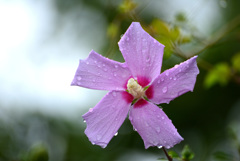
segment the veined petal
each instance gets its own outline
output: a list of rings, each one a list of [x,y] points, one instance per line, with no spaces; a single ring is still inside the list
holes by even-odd
[[[128,29],[119,42],[119,47],[127,64],[127,65],[131,71],[131,72],[135,78],[141,77],[142,78],[148,79],[149,83],[155,78],[159,75],[161,68],[162,64],[162,60],[164,48],[164,45],[161,44],[147,33],[141,26],[139,22],[133,22]]]
[[[87,113],[83,115],[83,119],[86,121],[87,127],[85,131],[85,133],[89,139],[92,143],[100,146],[103,148],[105,148],[114,135],[115,135],[127,116],[133,97],[126,92],[118,91],[111,91],[92,109],[90,109]]]
[[[160,147],[163,146],[167,148],[168,149],[172,147],[182,141],[183,139],[179,134],[176,129],[172,123],[172,122],[162,110],[155,105],[145,100],[141,100],[141,101],[145,101],[145,103],[141,103],[141,106],[136,106],[135,107],[136,103],[130,111],[129,118],[135,130],[139,133],[143,140],[146,149],[151,146],[156,146]]]
[[[107,90],[125,90],[126,88],[126,84],[131,75],[129,70],[124,63],[120,63],[109,59],[104,57],[92,50],[90,53],[89,57],[85,60],[80,60],[80,62],[73,80],[71,84],[72,85],[74,85],[88,88],[92,89]]]
[[[199,69],[198,69],[196,60],[197,56],[194,56],[186,61],[170,69],[165,71],[158,76],[153,82],[146,92],[148,99],[157,104],[164,103],[168,103],[175,98],[189,91],[193,91],[196,80],[196,78],[199,73]]]

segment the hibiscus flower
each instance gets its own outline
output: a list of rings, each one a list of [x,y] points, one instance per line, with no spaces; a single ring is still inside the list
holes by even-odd
[[[104,148],[117,133],[120,127],[128,115],[134,130],[138,132],[143,140],[146,149],[151,146],[164,147],[168,149],[172,147],[183,140],[170,120],[163,110],[156,105],[163,103],[168,103],[175,98],[189,91],[193,91],[197,76],[199,72],[196,61],[197,55],[180,64],[172,68],[167,70],[160,74],[161,70],[164,46],[144,31],[139,22],[133,22],[128,29],[119,42],[119,47],[126,62],[122,63],[104,57],[92,50],[86,60],[80,60],[77,70],[71,85],[81,86],[86,88],[109,91],[105,96],[94,108],[90,108],[88,112],[82,116],[87,125],[85,133],[91,142]]]

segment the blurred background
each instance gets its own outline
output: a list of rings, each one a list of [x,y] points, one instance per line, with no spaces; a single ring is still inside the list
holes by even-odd
[[[193,1],[187,0],[83,0],[43,0],[39,1],[25,0],[0,0],[0,161],[46,161],[144,161],[159,160],[165,157],[161,149],[151,147],[145,151],[143,142],[137,132],[133,131],[131,123],[127,119],[121,127],[117,136],[113,138],[107,147],[103,149],[90,143],[84,133],[85,125],[81,117],[90,108],[95,106],[107,92],[86,89],[70,85],[78,65],[79,59],[85,59],[92,49],[106,57],[122,62],[124,61],[117,44],[121,37],[133,21],[138,21],[149,34],[165,45],[164,57],[162,71],[172,67],[194,55],[198,55],[198,65],[200,70],[194,90],[179,97],[167,104],[161,105],[178,130],[184,141],[172,148],[175,156],[182,157],[185,145],[189,145],[189,158],[196,161],[221,160],[240,161],[240,29],[240,0],[197,0]]]

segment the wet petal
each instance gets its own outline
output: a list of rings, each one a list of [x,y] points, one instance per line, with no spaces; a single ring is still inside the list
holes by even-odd
[[[128,29],[119,42],[119,47],[128,66],[132,73],[135,78],[139,77],[147,79],[148,79],[150,83],[154,78],[158,76],[160,72],[162,64],[162,59],[163,55],[164,45],[161,44],[147,33],[141,26],[139,22],[133,22]]]
[[[156,146],[160,147],[163,146],[169,149],[183,140],[183,138],[181,137],[172,123],[172,122],[162,110],[155,105],[145,100],[141,100],[141,101],[145,101],[145,103],[141,103],[141,106],[135,104],[133,107],[130,111],[129,119],[134,127],[135,130],[139,133],[143,140],[146,149],[151,146]]]
[[[85,131],[85,133],[91,142],[100,146],[103,148],[105,148],[114,135],[115,135],[127,116],[133,97],[126,92],[116,91],[111,91],[92,109],[90,109],[87,113],[83,115],[83,119],[86,121],[87,127]]]
[[[197,75],[199,74],[199,70],[197,66],[196,60],[197,56],[194,56],[186,61],[160,74],[153,82],[146,92],[148,99],[157,104],[164,103],[168,103],[175,98],[189,91],[193,91],[196,80]]]
[[[131,76],[129,69],[127,68],[125,64],[114,61],[104,57],[92,50],[90,53],[89,57],[85,60],[80,60],[80,62],[73,80],[71,84],[72,85],[74,85],[88,88],[92,89],[107,90],[125,90],[126,88],[126,84],[128,80]]]

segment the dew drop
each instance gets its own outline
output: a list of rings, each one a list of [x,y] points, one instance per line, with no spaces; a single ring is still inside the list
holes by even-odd
[[[116,92],[112,92],[112,94],[115,98],[116,96]]]
[[[79,75],[77,78],[78,82],[79,81],[82,79]]]
[[[172,80],[172,77],[170,77],[170,80]]]
[[[101,65],[100,64],[97,65],[100,69]]]
[[[93,146],[94,144],[95,146],[95,142],[91,142]]]
[[[179,73],[180,72],[183,70],[179,69]]]
[[[160,128],[158,126],[157,129],[156,129],[158,133],[160,132]]]
[[[157,83],[158,83],[159,85],[160,81],[159,79]]]
[[[97,62],[95,59],[94,63],[96,64]]]
[[[163,87],[162,92],[165,93],[167,92],[167,87]]]
[[[113,76],[114,74],[115,78],[117,75],[118,74],[114,72]]]
[[[176,80],[178,78],[174,77],[173,76],[173,80]]]
[[[104,67],[105,67],[105,64],[101,65]]]
[[[89,64],[88,60],[86,63],[87,64]]]
[[[162,146],[157,146],[159,150],[160,148],[161,150]]]
[[[103,137],[101,135],[97,135],[97,139],[98,141]]]
[[[117,132],[113,135],[116,136],[118,135],[118,132]]]
[[[83,120],[84,123],[86,123],[86,120]]]
[[[166,148],[169,149],[171,147],[168,145],[166,145]]]
[[[167,77],[169,75],[169,71],[166,71],[165,75],[166,74]]]
[[[164,120],[165,119],[164,116],[160,117]]]
[[[115,68],[118,68],[118,65],[114,65]]]
[[[135,131],[137,131],[137,129],[135,128],[132,129]]]
[[[76,82],[78,83],[76,84],[80,86],[82,84],[80,82]]]
[[[93,108],[91,108],[90,107],[89,112],[93,112]]]

